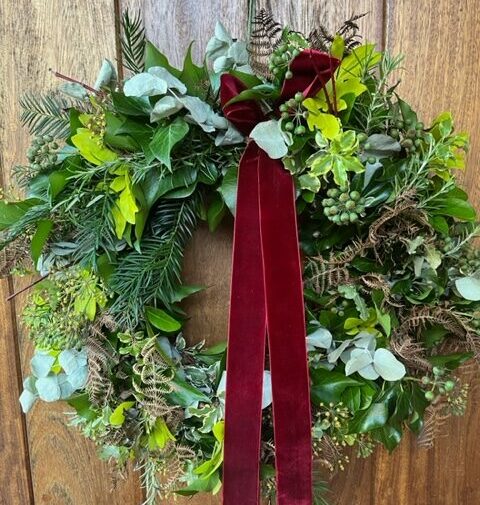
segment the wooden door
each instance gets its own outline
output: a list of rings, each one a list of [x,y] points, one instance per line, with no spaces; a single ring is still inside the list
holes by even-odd
[[[53,68],[88,82],[92,82],[102,56],[115,60],[118,49],[119,12],[126,7],[143,9],[148,37],[171,57],[173,63],[179,62],[190,40],[195,39],[197,56],[213,31],[215,20],[219,18],[236,37],[245,35],[250,0],[0,0],[0,17],[2,41],[0,52],[2,74],[0,80],[0,141],[3,184],[9,183],[11,165],[23,161],[28,138],[18,122],[18,98],[27,90],[43,91],[54,86],[54,79],[47,69]],[[366,40],[376,41],[381,48],[407,54],[400,91],[421,113],[426,121],[445,108],[453,111],[460,128],[471,132],[472,142],[467,173],[463,180],[475,203],[480,207],[480,173],[477,167],[480,160],[480,39],[477,32],[480,20],[477,0],[257,0],[257,7],[269,7],[277,18],[303,31],[322,22],[332,29],[353,13],[370,12],[360,23]],[[26,419],[21,413],[17,399],[21,389],[22,376],[28,372],[28,361],[31,349],[16,319],[23,301],[19,296],[12,304],[5,300],[20,284],[7,280],[0,282],[0,421],[0,505],[139,505],[143,500],[137,476],[130,470],[122,477],[112,476],[106,464],[97,460],[94,447],[73,430],[64,426],[64,406],[38,405]],[[477,476],[480,465],[480,414],[473,401],[465,417],[449,421],[444,435],[429,452],[416,448],[414,439],[407,439],[392,457],[379,449],[368,461],[355,461],[333,481],[331,503],[341,505],[472,505],[480,503],[480,489]],[[194,314],[186,331],[192,339],[224,340],[226,336],[231,240],[231,221],[213,236],[203,229],[196,234],[187,254],[185,272],[187,278],[211,287],[205,294],[190,303],[188,310]],[[189,503],[220,504],[219,498],[198,497]]]

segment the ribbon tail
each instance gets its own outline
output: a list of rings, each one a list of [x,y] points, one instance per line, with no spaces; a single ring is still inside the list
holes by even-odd
[[[233,259],[227,359],[227,380],[223,477],[223,505],[259,505],[259,468],[261,433],[262,397],[266,336],[266,321],[260,229],[258,178],[258,158],[260,149],[253,142],[247,146],[239,166],[236,213],[234,231]]]
[[[277,484],[277,505],[312,505],[312,457],[311,434],[311,412],[309,388],[309,376],[307,356],[302,272],[298,239],[295,200],[295,190],[293,180],[280,161],[270,159],[264,151],[259,151],[259,194],[262,250],[266,303],[267,325],[272,383]]]

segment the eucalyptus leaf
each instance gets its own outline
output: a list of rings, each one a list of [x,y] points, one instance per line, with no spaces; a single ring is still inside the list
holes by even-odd
[[[258,146],[266,152],[271,159],[278,159],[284,157],[288,152],[287,138],[282,131],[278,120],[270,120],[258,123],[250,133],[250,137],[256,142]]]
[[[49,376],[40,378],[36,381],[35,385],[38,392],[39,397],[44,401],[48,402],[52,402],[60,400],[61,396],[61,390],[58,381],[58,377],[55,375],[51,375]]]
[[[174,114],[180,110],[184,107],[183,103],[176,98],[170,95],[166,95],[158,100],[155,104],[152,111],[150,115],[150,121],[155,122],[170,116]]]
[[[374,360],[374,367],[378,374],[386,381],[397,381],[403,378],[406,374],[406,368],[388,349],[380,348],[375,351]]]
[[[143,97],[163,95],[167,92],[168,86],[165,80],[147,72],[137,74],[128,79],[124,84],[123,91],[126,97]]]
[[[310,350],[314,350],[315,348],[330,349],[333,339],[331,332],[325,328],[319,327],[311,333],[307,335],[307,348]]]
[[[30,362],[32,372],[36,378],[41,378],[49,376],[50,371],[56,360],[56,358],[47,352],[41,351],[36,351]]]
[[[166,82],[168,89],[174,89],[181,94],[185,94],[187,91],[185,84],[179,79],[169,72],[166,68],[159,66],[155,66],[148,69],[148,73]]]
[[[455,280],[455,284],[456,288],[461,296],[465,299],[471,301],[480,301],[480,279],[473,277],[463,277]]]

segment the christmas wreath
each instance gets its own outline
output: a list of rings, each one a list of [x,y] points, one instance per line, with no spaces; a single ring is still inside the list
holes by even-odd
[[[189,47],[182,69],[174,68],[160,51],[146,39],[140,17],[123,15],[123,66],[128,78],[118,78],[114,66],[106,60],[93,87],[58,73],[63,82],[57,91],[44,96],[28,95],[22,99],[22,121],[34,136],[24,165],[15,168],[17,185],[0,200],[2,274],[24,275],[36,271],[41,277],[32,284],[22,318],[35,349],[20,401],[26,413],[37,399],[49,402],[66,400],[73,409],[69,422],[99,446],[101,457],[123,466],[132,459],[140,472],[149,505],[170,494],[217,493],[224,483],[229,505],[256,503],[259,483],[265,498],[283,504],[323,503],[325,487],[316,464],[334,472],[344,469],[351,454],[367,458],[379,443],[393,451],[407,429],[417,434],[422,445],[431,446],[440,420],[465,412],[469,383],[456,369],[480,357],[480,255],[471,242],[478,233],[475,211],[455,179],[455,171],[463,169],[468,137],[455,131],[450,113],[444,112],[426,126],[398,95],[392,77],[403,60],[360,41],[355,16],[330,35],[322,26],[307,36],[278,24],[263,10],[253,21],[249,44],[233,39],[219,22],[207,47],[204,65],[194,64]],[[212,233],[227,213],[237,214],[230,326],[232,381],[226,389],[227,344],[208,347],[184,339],[182,300],[203,288],[182,283],[182,254],[199,221],[206,221]],[[303,267],[302,321],[282,330],[277,321],[289,321],[296,310],[282,299],[296,300],[295,264]],[[265,316],[270,340],[269,360],[264,360],[264,340],[255,350],[249,336],[258,330],[237,306],[246,301],[265,335]],[[246,448],[228,450],[229,422],[238,436],[258,409],[259,426],[239,440]],[[302,261],[291,261],[291,242],[283,240],[297,220]],[[308,438],[288,439],[297,422],[308,422]],[[247,476],[242,464],[248,450],[260,463]],[[260,364],[262,377],[249,386],[250,362]],[[308,475],[295,489],[296,468],[309,473],[314,462],[313,486]],[[306,324],[306,339],[293,348],[295,329]],[[300,388],[297,399],[281,397],[293,383]],[[302,383],[302,352],[308,365],[309,384]],[[258,388],[250,409],[245,389]],[[300,421],[294,412],[303,409],[306,397],[308,413]],[[235,411],[244,400],[246,411]]]

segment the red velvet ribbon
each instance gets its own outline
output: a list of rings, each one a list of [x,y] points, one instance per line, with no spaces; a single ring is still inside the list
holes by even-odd
[[[277,491],[277,505],[312,505],[312,489],[311,421],[308,366],[306,348],[302,272],[299,250],[293,179],[279,160],[273,160],[253,142],[249,141],[240,163],[239,169],[235,223],[228,348],[225,441],[223,473],[223,505],[259,505],[260,454],[263,376],[267,332],[272,383]],[[308,50],[301,53],[290,65],[294,78],[285,81],[281,96],[283,102],[299,91],[311,97],[330,79],[339,61],[320,51]],[[247,136],[255,125],[266,119],[260,107],[255,101],[244,101],[228,105],[229,101],[246,87],[233,75],[223,74],[221,80],[221,102],[226,117]]]

